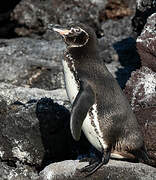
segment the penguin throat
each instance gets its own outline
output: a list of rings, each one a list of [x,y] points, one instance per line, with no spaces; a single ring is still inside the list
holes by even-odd
[[[69,68],[71,72],[74,76],[77,83],[79,84],[79,80],[77,71],[75,67],[75,60],[72,56],[67,50],[65,53],[65,55],[67,62]]]

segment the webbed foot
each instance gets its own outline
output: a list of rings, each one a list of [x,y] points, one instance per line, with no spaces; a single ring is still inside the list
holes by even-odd
[[[87,175],[84,176],[87,177],[91,175],[101,167],[102,165],[107,164],[110,158],[110,155],[111,151],[109,150],[104,150],[102,154],[102,158],[100,159],[94,159],[94,161],[90,162],[89,165],[86,166],[81,169],[80,168],[80,172],[87,172]]]

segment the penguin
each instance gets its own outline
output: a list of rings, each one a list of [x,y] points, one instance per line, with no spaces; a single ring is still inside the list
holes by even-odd
[[[143,159],[148,162],[148,157],[145,149],[143,137],[136,118],[132,111],[128,101],[116,80],[108,70],[103,61],[99,56],[98,43],[95,33],[91,27],[80,23],[78,24],[72,24],[66,27],[62,27],[58,25],[53,27],[53,30],[60,34],[67,46],[64,54],[64,58],[62,62],[64,71],[66,91],[72,106],[70,121],[70,129],[73,137],[77,142],[80,138],[82,130],[90,143],[95,147],[100,154],[97,161],[95,161],[82,169],[81,172],[88,172],[88,176],[92,174],[103,165],[108,163],[110,158],[137,160]]]

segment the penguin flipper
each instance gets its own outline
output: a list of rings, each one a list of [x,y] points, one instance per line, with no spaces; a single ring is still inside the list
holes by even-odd
[[[82,82],[81,80],[80,84],[80,88],[79,92],[76,97],[73,104],[71,113],[70,124],[71,133],[74,139],[77,141],[80,139],[81,133],[81,128],[84,120],[90,108],[94,103],[94,93],[91,87],[88,82]]]

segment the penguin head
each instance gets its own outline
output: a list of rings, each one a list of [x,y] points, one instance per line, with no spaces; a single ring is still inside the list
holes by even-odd
[[[65,42],[68,45],[66,46],[73,47],[83,47],[88,44],[88,43],[91,38],[91,35],[95,32],[91,32],[94,31],[89,27],[83,24],[73,24],[75,25],[70,25],[67,27],[66,28],[58,26],[53,27],[53,30],[57,32],[63,37]]]

